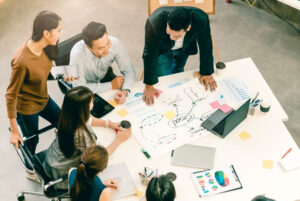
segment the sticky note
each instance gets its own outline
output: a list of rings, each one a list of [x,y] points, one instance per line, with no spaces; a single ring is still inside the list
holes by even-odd
[[[135,187],[136,195],[139,197],[141,197],[143,194],[142,190],[141,192],[137,187]]]
[[[171,119],[177,115],[171,110],[165,113],[164,112],[164,116],[168,119]]]
[[[109,101],[108,102],[108,103],[115,107],[118,105],[114,99]]]
[[[272,160],[263,160],[263,168],[269,169],[273,169],[274,165],[274,161]]]
[[[222,107],[221,105],[219,109],[223,111],[225,113],[227,113],[232,110],[232,108],[226,104],[223,104]]]
[[[250,134],[245,131],[242,132],[238,135],[241,139],[245,141],[246,140],[250,138],[252,136]]]
[[[127,110],[123,108],[124,109],[119,110],[117,113],[120,117],[124,117],[128,115],[129,114]]]
[[[162,92],[162,90],[158,89],[156,89],[160,95]],[[159,97],[157,96],[159,95],[155,94],[156,97]]]
[[[210,105],[212,108],[213,109],[217,109],[221,107],[220,103],[217,101],[213,101],[215,102],[211,102]]]

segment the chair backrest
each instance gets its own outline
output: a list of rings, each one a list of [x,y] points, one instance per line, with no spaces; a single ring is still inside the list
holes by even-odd
[[[39,154],[32,155],[25,143],[22,147],[21,143],[19,143],[19,148],[23,155],[26,159],[28,163],[32,168],[38,176],[42,183],[46,184],[51,180],[46,174],[42,165],[43,162],[45,158],[46,150],[43,151],[38,153]]]
[[[76,43],[82,39],[82,35],[80,34],[78,34],[58,44],[59,54],[58,58],[56,60],[55,58],[55,63],[57,66],[60,65],[68,65],[69,63],[70,57],[70,53],[72,48],[75,44]]]
[[[70,61],[70,53],[73,47],[76,43],[82,39],[82,35],[80,34],[78,34],[58,44],[59,54],[58,58],[55,60],[55,64],[58,66],[59,65],[68,65]],[[62,80],[58,80],[58,85],[62,93],[64,94],[69,90],[72,88],[72,84],[64,81]]]

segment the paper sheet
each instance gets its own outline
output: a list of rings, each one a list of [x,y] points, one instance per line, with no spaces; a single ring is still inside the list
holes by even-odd
[[[133,134],[141,145],[149,154],[152,158],[156,158],[178,147],[202,136],[208,134],[208,131],[201,127],[201,123],[207,118],[216,110],[211,107],[210,103],[217,101],[222,104],[235,103],[239,103],[234,96],[237,91],[230,91],[227,85],[231,84],[231,80],[237,83],[242,84],[238,79],[232,78],[219,83],[218,91],[212,92],[206,91],[197,78],[195,78],[185,83],[165,91],[159,97],[155,99],[155,104],[152,106],[146,106],[139,95],[142,91],[133,92],[126,102],[125,105],[130,113],[130,121],[135,122],[133,125]],[[225,109],[229,107],[230,106],[226,106]],[[228,84],[224,86],[226,82]]]

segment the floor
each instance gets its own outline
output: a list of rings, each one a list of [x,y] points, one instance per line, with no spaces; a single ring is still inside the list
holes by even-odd
[[[31,34],[33,20],[37,13],[45,9],[53,11],[60,15],[63,20],[62,41],[80,32],[87,23],[93,20],[106,24],[108,33],[119,38],[127,49],[138,76],[142,69],[143,63],[141,59],[144,39],[144,27],[147,16],[147,0],[123,0],[75,0],[55,0],[49,1],[29,0],[25,1],[13,0],[7,0],[0,4],[0,66],[1,70],[0,79],[0,95],[1,99],[0,112],[0,128],[3,132],[0,142],[0,150],[3,157],[0,172],[0,190],[1,200],[16,200],[16,193],[22,190],[40,190],[39,185],[26,179],[22,165],[9,141],[8,122],[5,104],[5,94],[10,75],[10,62],[13,54]],[[213,36],[222,59],[225,62],[247,57],[251,57],[261,72],[282,105],[289,117],[289,121],[285,123],[296,142],[300,145],[300,88],[300,35],[288,25],[274,16],[254,7],[250,8],[244,1],[235,1],[228,5],[224,0],[216,0],[216,14],[210,17]],[[60,106],[63,96],[58,90],[56,82],[49,82],[49,93]],[[45,149],[55,136],[51,132],[41,137],[38,149]],[[198,57],[194,56],[189,58],[186,68],[195,68],[198,64]],[[27,196],[27,200],[48,200],[39,197]],[[46,124],[42,120],[40,124]]]

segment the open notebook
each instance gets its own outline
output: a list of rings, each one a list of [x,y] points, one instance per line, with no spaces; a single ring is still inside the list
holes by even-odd
[[[114,179],[118,181],[119,183],[119,188],[115,195],[114,194],[114,199],[117,199],[136,194],[135,187],[133,180],[131,176],[128,168],[126,164],[127,163],[122,162],[124,163],[119,163],[111,165],[110,165],[102,172],[98,175],[101,179],[103,181],[109,179]]]

